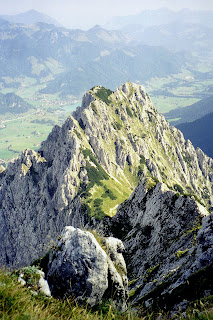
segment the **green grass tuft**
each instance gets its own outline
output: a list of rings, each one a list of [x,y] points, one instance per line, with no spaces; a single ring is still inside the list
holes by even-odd
[[[88,176],[90,182],[88,186],[87,185],[87,190],[91,189],[95,184],[100,185],[102,185],[101,180],[108,180],[109,178],[108,174],[106,172],[102,167],[97,161],[90,150],[88,149],[86,149],[82,151],[83,154],[86,159],[89,159],[89,161],[87,160],[85,169],[86,168]]]
[[[122,124],[116,121],[113,123],[112,122],[112,126],[113,126],[115,130],[121,130],[122,126]]]
[[[104,102],[107,104],[110,104],[111,101],[109,100],[109,96],[114,92],[108,89],[104,89],[106,88],[102,87],[94,94]]]
[[[174,186],[173,186],[175,191],[176,191],[181,194],[185,193],[184,192],[184,189],[178,184],[174,184]]]
[[[129,107],[127,105],[126,107],[126,111],[128,115],[132,118],[133,118],[133,114]]]
[[[36,295],[32,293],[31,289],[21,287],[17,280],[17,276],[6,271],[0,269],[0,319],[9,320],[80,320],[84,319],[91,320],[136,320],[141,318],[133,315],[128,311],[122,314],[121,314],[114,309],[109,301],[103,301],[96,308],[83,307],[79,305],[72,299],[68,298],[62,299],[48,298],[41,294]]]
[[[187,250],[180,250],[176,252],[177,259],[178,258],[180,258],[184,256],[189,250],[190,249],[185,249]]]

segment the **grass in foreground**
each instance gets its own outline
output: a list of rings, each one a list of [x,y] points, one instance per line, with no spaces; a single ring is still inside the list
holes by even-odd
[[[142,320],[160,319],[165,320],[171,318],[165,313],[153,313],[151,310],[143,311],[143,317],[140,317],[129,311],[123,314],[120,314],[113,309],[109,303],[102,303],[94,310],[84,307],[78,306],[73,300],[69,299],[60,300],[53,298],[47,298],[41,294],[35,295],[30,288],[24,288],[18,283],[16,275],[5,271],[0,270],[0,319],[9,320],[71,320],[69,319],[78,320],[86,319],[89,320],[137,320],[141,319]],[[198,301],[190,306],[183,314],[179,313],[173,314],[173,319],[186,319],[193,320],[197,319],[204,320],[213,320],[213,297],[211,296]]]
[[[102,304],[94,310],[88,308],[79,306],[71,299],[66,299],[62,300],[51,298],[47,298],[41,294],[36,295],[28,288],[21,287],[17,280],[17,276],[4,271],[0,271],[0,319],[9,320],[57,320],[68,319],[80,320],[84,319],[93,320],[110,320],[112,319],[123,320],[140,319],[128,314],[117,314],[109,304]]]

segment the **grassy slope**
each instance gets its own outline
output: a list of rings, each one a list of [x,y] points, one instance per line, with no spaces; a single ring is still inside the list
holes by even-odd
[[[110,305],[104,304],[98,308],[100,310],[91,310],[79,306],[71,299],[60,300],[52,298],[51,299],[47,298],[41,294],[33,295],[30,289],[27,289],[20,286],[17,281],[17,276],[1,271],[0,272],[0,318],[6,320],[39,320],[58,320],[62,319],[67,320],[71,319],[76,320],[88,319],[89,320],[97,320],[101,319],[105,320],[112,319],[132,319],[125,315],[120,315],[113,311]]]
[[[99,219],[103,218],[106,214],[112,217],[116,212],[117,206],[129,197],[132,191],[133,177],[130,181],[131,174],[128,181],[127,176],[128,175],[124,175],[120,178],[109,176],[106,172],[93,156],[92,152],[88,149],[84,149],[83,153],[87,163],[86,168],[88,175],[89,181],[90,181],[88,185],[82,186],[80,193],[81,198],[89,214]],[[134,185],[135,187],[137,183],[135,181]]]
[[[92,310],[86,307],[79,306],[71,299],[63,299],[47,298],[41,294],[36,295],[32,293],[31,288],[24,288],[18,283],[16,275],[0,269],[0,318],[6,320],[80,320],[84,319],[91,320],[123,320],[156,319],[159,317],[162,319],[168,319],[168,315],[160,311],[154,314],[151,309],[138,309],[138,315],[136,315],[136,309],[128,311],[123,314],[120,314],[115,311],[108,302],[103,303],[94,309]],[[212,309],[213,301],[213,297],[211,296],[199,301],[195,301],[188,307],[183,317],[179,311],[176,316],[179,319],[187,319],[194,320],[196,319],[209,320],[213,319],[213,313]]]

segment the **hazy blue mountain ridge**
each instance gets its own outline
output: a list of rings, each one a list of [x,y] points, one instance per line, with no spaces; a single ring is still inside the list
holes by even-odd
[[[170,111],[169,112],[164,114],[165,118],[169,121],[171,119],[170,123],[173,125],[178,125],[182,123],[191,122],[203,117],[204,116],[213,112],[213,96],[210,96],[195,103],[187,107],[182,108],[178,108]]]
[[[208,27],[212,26],[213,15],[213,11],[195,11],[188,9],[183,9],[177,12],[175,12],[167,8],[162,8],[154,10],[145,10],[140,13],[139,14],[112,18],[105,26],[107,28],[113,28],[118,29],[122,28],[127,25],[137,25],[135,24],[141,25],[145,27],[157,26],[165,24],[169,24],[173,22],[179,22],[183,23],[186,22],[190,24],[200,24]]]
[[[192,53],[197,53],[203,57],[208,56],[213,49],[213,27],[212,23],[213,19],[213,11],[193,11],[188,9],[184,9],[178,12],[174,12],[166,8],[162,8],[157,10],[146,10],[136,15],[132,15],[124,17],[116,17],[110,20],[108,24],[105,25],[106,28],[117,29],[121,30],[137,41],[142,42],[145,44],[153,46],[162,46],[174,52],[185,51]]]
[[[173,51],[189,51],[194,52],[205,53],[208,49],[208,47],[210,51],[213,47],[213,27],[209,27],[198,24],[180,21],[176,21],[169,24],[163,24],[159,26],[158,25],[145,28],[141,25],[127,26],[122,29],[125,32],[131,37],[148,45],[162,46]]]
[[[192,122],[182,123],[175,126],[182,131],[186,139],[190,139],[195,147],[198,147],[202,149],[209,157],[213,157],[213,146],[212,142],[213,132],[213,112],[211,112],[203,117]]]
[[[83,88],[84,92],[89,86],[95,86],[98,81],[104,85],[113,88],[119,85],[127,79],[130,81],[138,81],[142,83],[148,79],[157,76],[161,77],[170,74],[179,72],[185,60],[184,56],[180,54],[175,55],[160,47],[152,47],[140,45],[133,47],[127,47],[123,49],[117,49],[106,55],[97,57],[96,59],[88,63],[86,63],[80,68],[75,68],[70,72],[56,76],[56,79],[49,83],[46,88],[40,92],[46,93],[61,92],[61,95],[74,94],[81,94]]]
[[[186,57],[182,54],[174,54],[163,48],[146,46],[133,42],[130,38],[120,31],[110,31],[97,26],[87,31],[66,29],[43,23],[38,23],[34,25],[26,26],[9,23],[0,27],[0,67],[2,76],[16,77],[25,76],[34,78],[39,82],[44,78],[48,76],[54,77],[53,82],[50,82],[42,92],[48,93],[59,92],[63,95],[71,94],[81,96],[86,89],[100,83],[113,89],[128,80],[142,82],[152,77],[159,76],[159,77],[179,72],[186,61]]]
[[[38,22],[42,22],[50,24],[54,24],[56,26],[61,26],[58,21],[52,18],[45,14],[39,12],[35,10],[29,10],[29,11],[22,13],[14,15],[1,15],[0,17],[4,19],[14,23],[29,24],[34,24]]]
[[[45,59],[52,58],[58,61],[67,68],[71,68],[75,63],[75,68],[80,63],[96,58],[100,51],[112,46],[115,48],[126,45],[130,40],[120,32],[113,32],[98,29],[99,34],[97,34],[97,29],[92,29],[87,32],[79,30],[71,30],[63,28],[58,28],[54,26],[43,23],[38,23],[34,25],[26,27],[26,26],[11,24],[12,23],[1,26],[0,31],[1,50],[0,54],[3,58],[8,59],[8,64],[11,57],[22,63],[23,59],[26,63],[26,59],[32,56],[36,57],[38,59]],[[7,61],[3,61],[6,63],[5,69],[8,68]]]

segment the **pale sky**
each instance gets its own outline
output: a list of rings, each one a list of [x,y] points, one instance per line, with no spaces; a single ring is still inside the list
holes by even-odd
[[[17,0],[0,0],[0,15],[7,14],[11,15],[24,12],[33,9],[53,17],[66,27],[77,28],[88,28],[98,24],[104,25],[111,17],[116,16],[128,15],[140,13],[142,11],[148,9],[157,9],[162,7],[166,7],[176,11],[185,8],[189,8],[195,10],[213,10],[213,0],[138,0]]]

